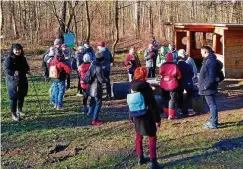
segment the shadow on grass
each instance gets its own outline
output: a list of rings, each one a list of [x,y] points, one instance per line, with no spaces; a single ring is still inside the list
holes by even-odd
[[[192,153],[195,153],[199,151],[203,151],[203,154],[193,155],[192,156],[180,159],[177,158],[177,159],[170,162],[164,164],[165,167],[169,167],[169,168],[184,164],[187,164],[189,160],[190,161],[194,164],[201,160],[204,160],[220,153],[223,151],[227,151],[239,149],[243,150],[243,137],[236,137],[238,138],[234,138],[222,140],[214,144],[213,146],[204,148],[197,148],[189,150],[181,151],[183,152],[174,153],[164,156],[163,156],[158,159],[164,159],[173,157],[178,156],[189,156],[191,152]]]

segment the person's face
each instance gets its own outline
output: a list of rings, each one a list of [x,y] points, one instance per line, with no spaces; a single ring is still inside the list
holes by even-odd
[[[148,48],[149,46],[149,49],[153,49],[153,44],[149,44]]]
[[[21,49],[17,49],[15,48],[14,47],[13,52],[16,56],[20,56],[21,54]]]
[[[83,48],[79,49],[79,53],[83,53],[85,51],[82,49]]]
[[[130,55],[131,54],[134,54],[134,49],[133,48],[129,50]]]
[[[208,51],[204,49],[201,49],[201,53],[202,57],[207,57],[208,55]]]
[[[169,50],[173,50],[173,47],[170,43],[168,47],[169,47]]]
[[[89,48],[89,44],[84,44],[85,48]]]
[[[56,46],[55,44],[55,48],[61,48],[61,44],[57,44]]]
[[[67,47],[62,47],[62,50],[65,51],[67,50]]]

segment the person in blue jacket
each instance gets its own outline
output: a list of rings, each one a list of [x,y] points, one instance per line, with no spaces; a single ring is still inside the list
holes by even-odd
[[[218,124],[218,113],[216,101],[216,96],[215,96],[217,92],[218,83],[216,79],[217,63],[216,56],[210,46],[202,46],[201,49],[201,54],[204,59],[203,58],[202,66],[200,71],[199,80],[199,93],[200,95],[204,95],[207,103],[210,109],[210,120],[203,126],[208,129],[213,129],[217,128]]]
[[[12,46],[10,50],[10,54],[6,59],[4,63],[4,71],[6,75],[6,82],[8,93],[8,94],[10,101],[10,107],[12,115],[12,120],[15,121],[19,121],[20,119],[20,115],[25,115],[22,111],[23,106],[24,102],[24,98],[27,94],[28,90],[28,82],[26,74],[30,74],[30,68],[24,55],[24,53],[23,48],[21,44],[15,43],[17,44],[12,44]]]

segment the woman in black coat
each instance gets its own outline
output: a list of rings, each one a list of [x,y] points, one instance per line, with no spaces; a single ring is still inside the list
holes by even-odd
[[[143,136],[148,136],[149,140],[149,151],[151,163],[151,168],[161,168],[161,165],[157,162],[156,151],[156,138],[157,127],[159,127],[160,127],[161,120],[160,116],[153,93],[152,89],[149,83],[146,82],[146,79],[147,71],[145,67],[139,67],[135,70],[134,75],[134,81],[132,81],[131,85],[131,89],[136,92],[141,92],[144,98],[145,105],[147,106],[147,110],[146,114],[138,117],[134,117],[132,120],[134,123],[136,134],[136,152],[139,158],[138,160],[138,164],[141,165],[146,163],[150,160],[146,158],[145,158],[143,154],[143,150],[142,145]]]
[[[23,47],[19,44],[13,44],[10,50],[10,54],[6,59],[4,63],[4,71],[6,75],[6,82],[8,93],[8,94],[10,101],[10,107],[12,115],[12,119],[15,121],[19,121],[19,117],[22,113],[23,116],[22,109],[24,101],[24,97],[27,95],[28,87],[28,83],[26,75],[30,72],[30,69],[26,59],[24,55]]]

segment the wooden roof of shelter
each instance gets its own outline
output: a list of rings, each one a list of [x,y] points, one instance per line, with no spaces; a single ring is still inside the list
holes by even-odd
[[[243,24],[228,24],[212,23],[173,23],[175,24],[171,24],[173,25],[175,29],[185,30],[196,31],[200,31],[204,32],[204,31],[208,32],[212,32],[215,28],[218,28],[226,30],[243,30]]]

